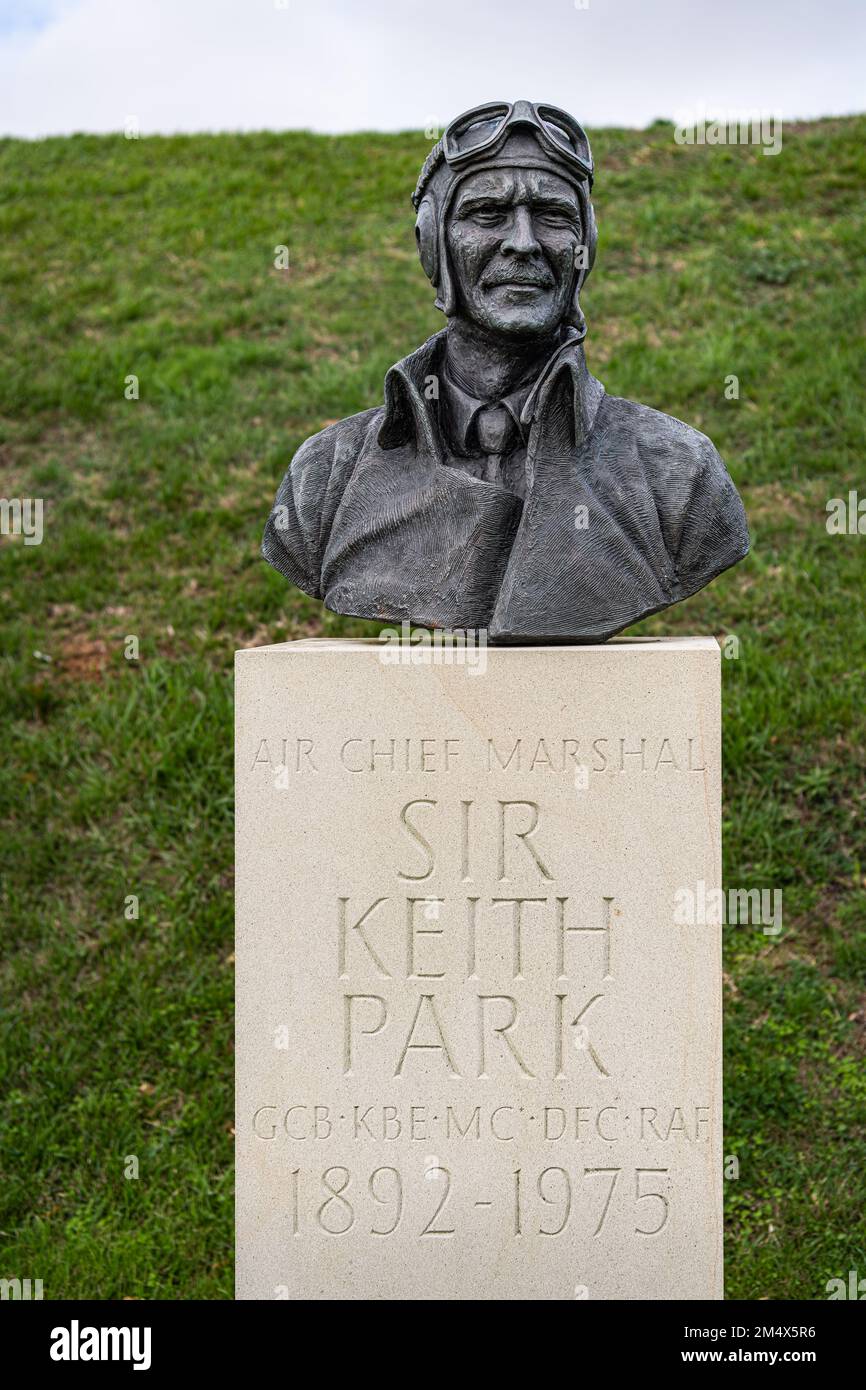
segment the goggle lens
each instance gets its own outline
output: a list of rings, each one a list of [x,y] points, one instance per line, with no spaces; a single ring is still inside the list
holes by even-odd
[[[479,147],[483,147],[496,134],[503,124],[503,118],[475,122],[456,134],[455,141],[460,153],[467,153]]]
[[[591,168],[591,159],[588,142],[582,129],[578,128],[565,115],[547,107],[538,107],[538,116],[547,134],[561,146],[587,166]]]

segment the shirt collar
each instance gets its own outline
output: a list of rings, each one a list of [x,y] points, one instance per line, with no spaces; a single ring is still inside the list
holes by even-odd
[[[473,434],[473,426],[478,412],[488,405],[503,405],[516,425],[518,437],[523,444],[527,442],[528,428],[521,421],[521,411],[535,383],[527,383],[507,395],[492,401],[485,401],[464,390],[444,367],[439,381],[440,403],[446,412],[449,441],[461,455],[477,452],[477,443]]]
[[[386,449],[399,447],[414,439],[416,446],[438,457],[442,456],[442,447],[429,405],[438,398],[444,379],[443,365],[447,330],[442,330],[388,371],[385,380],[384,418],[378,434],[379,445]],[[591,431],[605,388],[588,372],[580,336],[574,331],[551,356],[523,401],[517,417],[522,433],[526,437],[533,421],[546,417],[553,394],[564,392],[570,397],[573,408],[574,442],[582,441]],[[467,429],[481,403],[461,393],[472,408],[466,424]],[[448,380],[446,388],[457,400],[454,384]],[[515,392],[507,400],[509,410],[515,405]]]

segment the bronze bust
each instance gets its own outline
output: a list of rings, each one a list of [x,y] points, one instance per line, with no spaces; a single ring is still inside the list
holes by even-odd
[[[593,163],[587,135],[569,114],[545,104],[521,101],[480,106],[453,121],[424,163],[414,195],[418,252],[448,326],[387,372],[383,404],[330,426],[301,445],[281,484],[264,534],[263,554],[286,578],[340,614],[455,629],[484,629],[492,642],[599,641],[694,593],[748,553],[749,538],[743,506],[714,444],[696,429],[644,405],[608,395],[586,367],[580,291],[593,265],[597,233],[592,203]]]

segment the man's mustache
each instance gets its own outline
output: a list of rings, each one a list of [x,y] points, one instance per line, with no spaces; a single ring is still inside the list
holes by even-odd
[[[481,277],[481,284],[483,288],[506,284],[517,284],[549,288],[553,287],[554,281],[552,274],[546,267],[522,262],[515,262],[488,267]]]

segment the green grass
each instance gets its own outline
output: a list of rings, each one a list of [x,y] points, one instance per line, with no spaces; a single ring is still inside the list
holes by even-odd
[[[232,1292],[232,653],[238,646],[302,635],[363,633],[372,625],[340,619],[289,587],[258,557],[259,535],[279,477],[299,442],[326,423],[377,402],[386,368],[441,324],[414,252],[409,194],[427,146],[421,136],[256,135],[129,140],[111,136],[0,143],[0,495],[45,498],[45,543],[0,540],[0,851],[3,959],[0,1275],[43,1278],[46,1297],[229,1297]],[[746,926],[726,929],[726,1152],[739,1157],[740,1178],[728,1182],[727,1296],[824,1299],[826,1280],[866,1269],[866,836],[866,536],[828,536],[825,501],[866,485],[863,372],[866,313],[866,117],[789,127],[777,158],[749,148],[677,147],[671,127],[595,131],[600,255],[585,295],[590,366],[609,388],[695,423],[716,441],[747,504],[755,549],[748,561],[643,630],[736,635],[740,657],[724,662],[726,884],[784,889],[785,931],[778,942]],[[123,398],[127,374],[139,377],[140,399]],[[290,247],[289,271],[273,267],[278,245]],[[124,639],[139,638],[140,661],[125,660]],[[728,375],[739,377],[740,399],[724,398]],[[139,1157],[139,1180],[124,1178],[127,1156]],[[129,894],[139,897],[139,920],[123,916]]]

